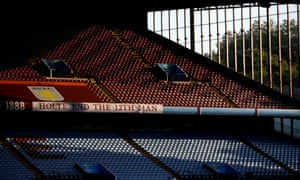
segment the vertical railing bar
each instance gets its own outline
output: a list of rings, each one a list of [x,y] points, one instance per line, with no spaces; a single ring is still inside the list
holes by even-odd
[[[169,39],[171,39],[171,10],[168,10],[168,20],[169,32],[168,37],[169,35]]]
[[[176,41],[179,45],[179,24],[178,26],[179,22],[179,18],[178,15],[179,17],[178,13],[179,15],[178,11],[180,10],[176,9]]]
[[[186,17],[187,19],[186,10],[185,8],[184,10],[184,47],[187,47],[187,34],[186,30],[187,26]]]
[[[226,54],[226,67],[229,68],[229,50],[228,43],[229,45],[228,38],[228,33],[227,18],[227,6],[225,6],[224,11],[225,21],[224,25],[225,23],[225,36],[226,48],[225,46],[226,52],[225,50]]]
[[[243,70],[243,75],[246,76],[246,67],[245,52],[245,34],[244,30],[245,32],[244,27],[244,14],[243,16],[244,11],[244,7],[242,4],[241,9],[241,25],[242,41],[242,54]]]
[[[252,7],[253,7],[251,3],[250,5],[249,14],[250,20],[248,21],[250,21],[249,25],[250,37],[250,45],[251,61],[251,77],[253,81],[255,78],[254,60],[254,49],[253,45],[254,47],[253,40],[253,34],[252,19]]]
[[[264,83],[263,70],[263,60],[262,55],[263,57],[262,41],[262,32],[261,17],[261,11],[260,13],[261,9],[259,4],[258,9],[258,15],[259,31],[259,54],[260,70],[260,83],[262,84]]]
[[[163,10],[161,10],[160,13],[161,19],[160,17],[161,21],[161,26],[160,24],[161,30],[161,36],[163,36],[163,28],[164,30],[163,26],[164,28],[163,24],[163,20],[164,22],[163,17]]]
[[[204,55],[204,40],[203,25],[203,9],[201,9],[200,12],[200,18],[201,24],[200,22],[201,30],[201,54]]]
[[[277,29],[278,35],[277,33],[278,43],[278,55],[279,71],[279,89],[280,93],[283,93],[283,85],[282,68],[282,59],[281,48],[282,50],[281,43],[281,36],[280,19],[280,6],[281,5],[277,4]]]
[[[297,23],[298,21],[297,25],[298,29],[297,28],[298,34],[298,64],[300,68],[300,0],[298,0],[297,3],[298,3],[297,8]],[[298,68],[298,81],[297,81],[300,89],[300,71]]]
[[[194,20],[195,22],[194,14],[195,16],[194,12],[194,8],[190,8],[190,47],[193,52],[195,52],[195,25]]]
[[[272,88],[273,86],[272,68],[272,40],[271,38],[272,32],[270,18],[270,7],[267,7],[267,37],[268,45],[267,43],[268,55],[268,63],[269,69],[268,67],[269,83],[269,87]]]
[[[209,33],[209,54],[211,60],[212,58],[212,41],[211,26],[212,26],[211,21],[211,10],[209,7],[208,12],[208,19]]]
[[[234,52],[233,51],[234,57],[234,69],[237,73],[238,69],[237,64],[237,44],[236,29],[236,24],[235,11],[235,7],[233,7],[232,11],[233,9],[233,37],[234,35],[233,44],[234,48],[233,50]]]
[[[216,12],[216,16],[217,30],[217,49],[218,63],[221,64],[221,55],[220,51],[221,53],[220,46],[220,34],[219,19],[219,7],[217,7]]]
[[[153,11],[152,15],[153,17],[152,16],[153,20],[152,23],[153,21],[153,32],[156,32],[156,25],[155,27],[156,24],[155,19],[156,15],[156,11]]]
[[[291,42],[291,38],[290,23],[290,19],[289,4],[286,4],[287,12],[287,22],[288,38],[288,54],[289,70],[289,96],[292,97],[293,97],[293,90],[292,69],[293,64],[292,63],[292,54],[291,47],[292,49]]]

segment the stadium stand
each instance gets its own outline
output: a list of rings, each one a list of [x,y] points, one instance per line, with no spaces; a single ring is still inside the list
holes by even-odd
[[[35,179],[56,180],[60,179],[151,180],[223,180],[227,179],[256,180],[271,180],[275,179],[294,180],[300,178],[300,150],[299,141],[274,131],[274,117],[292,118],[300,118],[300,103],[273,90],[236,73],[200,55],[196,54],[145,29],[104,23],[89,23],[78,26],[64,27],[58,30],[38,30],[25,35],[22,40],[25,50],[1,53],[2,60],[0,67],[0,109],[2,117],[0,128],[0,179]],[[183,82],[181,73],[178,78],[165,79],[157,70],[157,65],[174,66],[186,74]],[[63,73],[53,76],[41,66],[54,64],[58,61],[63,64]],[[71,69],[65,73],[65,66]]]

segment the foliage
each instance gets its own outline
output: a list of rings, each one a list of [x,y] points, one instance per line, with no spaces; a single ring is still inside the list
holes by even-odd
[[[221,64],[226,65],[228,64],[230,68],[242,73],[244,72],[244,66],[243,62],[245,62],[245,67],[246,76],[251,77],[253,74],[254,79],[266,84],[272,80],[274,87],[279,87],[281,83],[288,86],[291,78],[294,87],[299,87],[299,71],[298,34],[299,28],[294,18],[288,23],[285,19],[279,27],[270,19],[270,31],[268,28],[268,22],[261,23],[258,21],[254,21],[252,25],[252,29],[245,32],[241,31],[235,34],[230,31],[223,35],[220,44],[220,50]],[[269,50],[268,45],[270,40],[271,46],[271,56],[268,55]],[[216,61],[218,56],[218,55],[215,51],[213,56]],[[245,52],[245,58],[243,61],[243,49]],[[253,39],[252,44],[252,49],[251,46],[251,39]],[[269,36],[268,29],[271,35]],[[244,43],[244,49],[243,46],[243,41]]]

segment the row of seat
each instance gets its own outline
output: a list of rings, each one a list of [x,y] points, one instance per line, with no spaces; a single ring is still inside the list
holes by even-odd
[[[27,180],[34,179],[35,177],[33,173],[28,169],[11,154],[6,150],[2,144],[0,144],[0,158],[1,156],[0,165],[0,179],[3,180],[9,180],[22,179]]]
[[[40,134],[47,139],[42,141],[40,140],[34,141],[34,138],[29,139],[25,137],[28,141],[26,146],[20,144],[19,141],[24,142],[24,140],[21,141],[22,137],[19,134],[18,141],[15,142],[16,138],[8,137],[5,139],[10,143],[32,163],[36,167],[47,177],[53,176],[53,171],[56,174],[68,174],[74,176],[78,176],[81,174],[74,166],[76,162],[99,162],[110,171],[116,175],[120,179],[126,179],[130,180],[135,179],[148,179],[167,180],[172,176],[154,164],[136,150],[115,133],[108,132],[92,133],[78,134],[74,133],[70,134],[67,133],[62,135],[57,134],[51,135]],[[60,154],[64,156],[64,158],[54,158],[54,155],[57,155]],[[38,145],[52,148],[32,148]],[[35,152],[36,156],[31,155]]]
[[[66,132],[62,134],[40,132],[40,134],[28,132],[21,132],[18,134],[8,134],[5,136],[7,141],[13,146],[29,161],[47,176],[53,176],[54,174],[67,174],[76,177],[81,175],[74,167],[74,162],[98,162],[106,167],[121,179],[157,179],[166,180],[172,176],[154,164],[117,134],[113,132]],[[245,178],[250,173],[257,178],[276,178],[289,179],[292,175],[285,169],[240,141],[236,137],[226,133],[200,133],[176,134],[169,132],[154,132],[150,133],[144,132],[128,132],[127,135],[141,147],[182,177],[200,177],[213,178],[212,174],[205,166],[206,163],[214,162],[225,163],[229,165],[238,171],[241,177]],[[250,136],[246,134],[244,136],[252,143],[277,159],[284,163],[296,172],[300,173],[299,152],[299,146],[287,141],[284,144],[276,139],[266,138],[262,135]],[[57,158],[60,154],[62,158]]]
[[[241,82],[231,79],[223,72],[214,70],[199,59],[195,60],[184,56],[169,46],[165,46],[156,39],[135,31],[131,30],[116,29],[112,30],[106,27],[97,25],[79,29],[76,33],[72,32],[67,32],[63,33],[59,36],[50,37],[43,39],[40,45],[35,45],[33,52],[33,57],[41,57],[49,59],[64,59],[67,64],[79,75],[83,77],[92,77],[97,79],[99,83],[103,84],[113,95],[123,102],[141,103],[155,102],[171,106],[230,107],[230,105],[223,99],[228,99],[238,107],[247,108],[295,108],[294,106],[290,106],[278,99],[263,93]],[[149,71],[146,71],[146,65],[153,65],[157,63],[169,63],[176,64],[186,72],[196,81],[204,83],[210,83],[210,86],[219,92],[216,92],[202,85],[197,86],[198,90],[192,92],[183,86],[178,86],[172,91],[168,92],[160,89],[163,86],[169,86],[168,84],[156,81],[157,77]],[[19,69],[2,71],[1,77],[12,78],[16,77],[20,79],[29,78],[38,78],[42,77],[28,66],[24,66]],[[102,90],[94,92],[100,99],[106,102],[107,100],[102,94]],[[39,43],[38,39],[33,39],[31,43]],[[209,97],[203,97],[202,94],[209,94]],[[124,91],[126,91],[133,96],[128,96]],[[169,93],[170,98],[163,98],[168,96]],[[190,84],[185,86],[195,86]]]

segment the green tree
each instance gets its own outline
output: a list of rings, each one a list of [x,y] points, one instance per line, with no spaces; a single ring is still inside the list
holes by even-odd
[[[265,84],[268,84],[270,78],[269,67],[268,42],[268,25],[266,21],[259,25],[259,21],[254,21],[252,25],[252,31],[248,30],[244,32],[244,40],[243,38],[243,32],[236,33],[236,38],[234,38],[234,34],[230,31],[223,35],[220,44],[220,50],[221,64],[226,65],[229,61],[229,68],[234,69],[237,64],[237,71],[241,73],[243,72],[243,52],[242,43],[243,39],[245,43],[245,66],[246,76],[251,77],[253,72],[254,79],[258,81],[262,78]],[[270,24],[270,30],[271,34],[270,38],[271,44],[271,52],[272,76],[273,86],[277,89],[280,85],[280,78],[282,81],[283,85],[289,85],[290,74],[289,63],[292,63],[291,69],[293,85],[295,87],[299,87],[299,67],[298,44],[298,32],[299,28],[295,20],[293,19],[289,22],[285,19],[281,25],[280,23],[280,31],[281,43],[279,47],[278,40],[279,34],[277,25],[271,19]],[[253,38],[253,49],[251,49],[251,38]],[[281,66],[282,77],[280,77],[280,68]],[[215,51],[213,57],[218,57]],[[281,50],[281,55],[279,58],[279,50]],[[289,55],[289,46],[291,51],[291,54]],[[252,60],[251,51],[253,52],[253,58]],[[288,28],[288,22],[290,27],[290,32]],[[290,47],[289,44],[289,37],[291,42]],[[236,45],[236,53],[234,50]],[[251,71],[253,67],[254,72]]]

